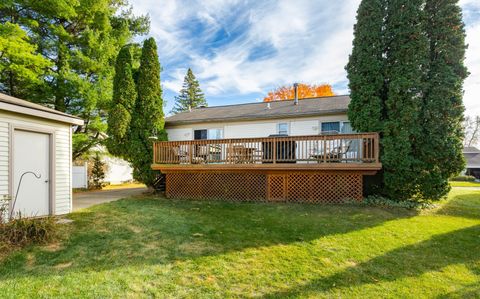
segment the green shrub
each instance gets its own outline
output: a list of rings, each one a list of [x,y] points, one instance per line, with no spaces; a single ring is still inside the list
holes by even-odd
[[[407,200],[403,201],[398,201],[394,200],[384,197],[376,195],[372,195],[364,198],[361,203],[362,205],[382,207],[398,208],[413,209],[425,209],[433,207],[432,203],[426,202],[420,202]]]
[[[0,223],[0,243],[15,246],[25,246],[31,244],[44,244],[52,241],[57,237],[58,231],[58,226],[54,217],[39,218],[25,218],[19,217],[8,222]]]
[[[461,176],[457,176],[450,179],[452,181],[466,181],[473,182],[477,179],[473,176],[467,175],[459,175]]]

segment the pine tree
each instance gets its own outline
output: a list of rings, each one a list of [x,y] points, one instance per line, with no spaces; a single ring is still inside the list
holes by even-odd
[[[153,153],[153,146],[151,137],[154,136],[161,140],[166,140],[166,133],[164,129],[164,118],[162,92],[160,84],[160,73],[161,69],[158,57],[155,39],[151,38],[144,41],[140,61],[137,80],[137,99],[132,117],[129,138],[130,142],[129,147],[129,159],[133,167],[133,175],[135,179],[144,183],[148,186],[152,186],[158,172],[153,171],[151,168]]]
[[[91,176],[91,185],[93,189],[101,189],[103,186],[103,182],[105,178],[105,172],[104,167],[105,169],[105,164],[101,159],[100,155],[97,151],[93,159],[93,164]]]
[[[352,53],[349,58],[349,61],[346,67],[349,81],[349,87],[351,91],[351,101],[348,111],[348,115],[353,127],[362,132],[381,132],[383,128],[383,110],[385,98],[384,54],[383,21],[385,17],[386,9],[386,0],[364,0],[361,3],[357,12],[357,22],[354,28],[354,36]]]
[[[77,116],[85,120],[85,124],[74,129],[71,158],[75,159],[85,154],[103,141],[103,133],[108,129],[103,119],[112,97],[112,84],[114,72],[114,60],[120,49],[138,35],[147,33],[149,29],[149,20],[147,16],[134,16],[126,1],[99,0],[91,1],[66,1],[62,0],[32,1],[7,0],[0,3],[0,31],[0,90]],[[5,46],[9,48],[3,52]]]
[[[190,68],[189,68],[185,77],[183,85],[179,95],[174,98],[176,102],[174,108],[172,109],[172,113],[177,113],[202,106],[207,106],[207,103],[205,97],[200,88],[199,83],[195,76]]]
[[[109,137],[107,143],[107,145],[109,152],[115,155],[125,157],[127,156],[127,132],[129,128],[131,120],[131,114],[135,106],[136,96],[137,98],[136,88],[132,73],[132,54],[130,50],[130,46],[124,46],[120,51],[116,60],[114,81],[113,82],[113,96],[109,112],[107,133]]]
[[[447,0],[443,1],[427,0],[425,8],[426,16],[426,22],[425,27],[427,36],[429,40],[429,56],[428,79],[426,83],[423,101],[422,118],[423,131],[420,158],[426,166],[420,177],[420,185],[424,186],[422,196],[426,198],[438,198],[446,195],[450,188],[447,179],[457,174],[464,168],[464,161],[462,151],[462,139],[463,135],[462,122],[464,109],[462,102],[462,89],[463,81],[468,74],[463,62],[465,55],[465,32],[460,8],[457,0]]]

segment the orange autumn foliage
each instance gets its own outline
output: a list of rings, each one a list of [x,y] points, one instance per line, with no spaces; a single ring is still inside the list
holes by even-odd
[[[298,88],[298,98],[301,99],[318,97],[331,96],[335,95],[332,88],[330,84],[311,85],[299,83]],[[293,85],[291,86],[283,86],[269,92],[267,96],[262,100],[265,102],[288,100],[294,99],[294,89]]]

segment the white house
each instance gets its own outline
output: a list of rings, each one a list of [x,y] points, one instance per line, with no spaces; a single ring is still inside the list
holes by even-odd
[[[72,169],[71,155],[72,151],[72,125],[83,125],[83,120],[73,116],[23,100],[2,94],[0,94],[0,199],[11,198],[8,205],[10,210],[14,214],[20,212],[24,216],[33,216],[56,215],[69,213],[72,209],[71,173]]]
[[[279,134],[292,136],[309,135],[317,135],[322,133],[351,133],[352,131],[347,115],[347,111],[350,100],[349,96],[334,96],[330,97],[302,99],[296,105],[293,100],[271,102],[267,103],[263,102],[209,107],[193,109],[192,111],[180,113],[167,118],[165,125],[169,141],[234,138],[245,138],[266,137],[270,135]]]
[[[379,138],[376,132],[353,132],[347,114],[348,107],[350,100],[349,96],[334,96],[328,97],[290,100],[209,107],[202,107],[167,117],[165,125],[169,141],[155,142],[152,169],[162,171],[167,197],[180,198],[246,200],[324,203],[341,202],[346,199],[362,200],[363,176],[375,174],[382,167],[379,158]]]

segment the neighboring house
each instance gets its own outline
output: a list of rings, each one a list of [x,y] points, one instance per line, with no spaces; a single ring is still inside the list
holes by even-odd
[[[104,182],[111,184],[119,184],[133,181],[133,170],[128,162],[120,158],[112,156],[107,155],[103,157],[102,161],[105,163],[107,170],[106,170]]]
[[[465,174],[468,175],[474,176],[475,178],[480,179],[480,150],[474,147],[464,147],[463,152],[466,162]]]
[[[328,202],[337,202],[347,198],[362,199],[363,175],[372,175],[381,168],[378,157],[378,133],[357,134],[353,132],[347,117],[347,111],[350,100],[349,96],[334,96],[329,97],[208,107],[202,107],[166,118],[165,125],[169,142],[157,142],[154,147],[154,160],[153,169],[161,170],[166,176],[166,193],[168,197],[209,198],[225,198],[241,200]]]
[[[103,182],[109,184],[119,184],[133,181],[133,170],[128,162],[120,158],[109,155],[109,154],[106,148],[102,146],[98,146],[92,150],[101,152],[101,159],[105,166],[105,177]],[[73,188],[88,188],[88,182],[90,181],[89,174],[89,169],[91,169],[92,163],[87,163],[86,161],[76,160],[73,169]]]
[[[4,197],[10,197],[9,209],[16,213],[20,211],[23,216],[35,216],[56,215],[69,213],[72,209],[71,173],[72,167],[71,159],[72,149],[72,125],[83,125],[83,120],[73,116],[23,100],[2,94],[0,94],[0,200]]]

